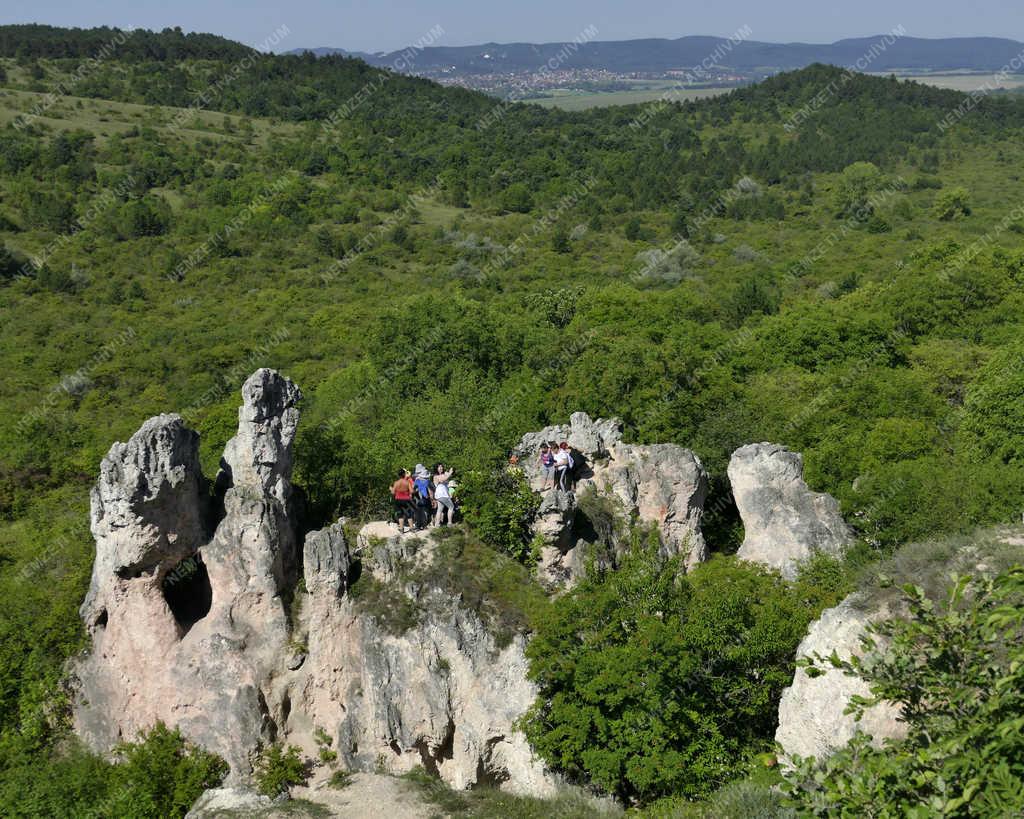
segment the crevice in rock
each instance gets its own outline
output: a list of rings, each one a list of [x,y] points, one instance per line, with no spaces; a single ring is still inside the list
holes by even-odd
[[[166,602],[182,632],[182,636],[209,613],[212,602],[212,589],[207,569],[199,553],[183,561],[164,577],[161,588]]]
[[[94,629],[101,630],[105,629],[108,623],[108,612],[106,608],[103,608],[96,617],[93,623]]]
[[[290,697],[287,692],[282,695],[281,710],[281,721],[282,725],[287,726],[288,721],[291,711],[292,706]]]

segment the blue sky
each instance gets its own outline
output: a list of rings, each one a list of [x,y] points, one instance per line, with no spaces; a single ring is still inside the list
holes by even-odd
[[[977,3],[947,0],[859,0],[855,3],[831,3],[826,0],[720,0],[714,3],[672,0],[506,0],[500,4],[469,0],[403,1],[257,0],[229,3],[212,0],[106,0],[102,3],[85,0],[4,0],[0,10],[0,22],[39,22],[86,27],[100,24],[154,28],[179,25],[186,30],[210,31],[257,46],[283,24],[289,31],[275,50],[328,45],[362,51],[393,50],[416,41],[436,25],[445,31],[438,44],[460,45],[485,42],[570,40],[589,25],[597,26],[599,40],[702,34],[726,36],[747,24],[752,29],[751,40],[829,42],[842,38],[880,34],[902,25],[909,36],[932,37],[989,35],[1024,40],[1024,0],[987,0]]]

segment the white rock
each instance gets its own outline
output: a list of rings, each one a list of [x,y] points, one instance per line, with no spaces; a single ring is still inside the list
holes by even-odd
[[[745,535],[738,557],[777,569],[788,579],[795,578],[799,564],[818,551],[840,557],[852,540],[852,532],[841,517],[838,502],[828,494],[812,492],[803,479],[803,462],[800,454],[770,443],[757,443],[738,448],[730,459],[728,474],[736,504],[744,525]]]
[[[844,711],[852,696],[870,696],[870,690],[865,682],[829,666],[826,672],[819,677],[810,677],[804,668],[797,669],[792,685],[783,692],[779,707],[779,723],[775,738],[787,755],[812,756],[820,759],[848,742],[857,730],[867,732],[878,745],[886,738],[905,737],[906,724],[898,721],[899,710],[895,705],[883,703],[868,709],[859,723]],[[863,610],[857,606],[857,597],[850,595],[837,606],[824,611],[820,619],[811,624],[797,651],[798,658],[816,654],[827,658],[834,650],[843,661],[862,653],[859,639],[869,622],[889,616],[887,610]]]

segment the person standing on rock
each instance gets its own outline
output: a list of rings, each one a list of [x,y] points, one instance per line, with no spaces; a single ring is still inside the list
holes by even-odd
[[[412,530],[415,516],[415,510],[412,497],[413,493],[413,482],[408,471],[403,469],[398,472],[398,478],[391,487],[391,492],[394,499],[401,533]]]
[[[433,482],[434,488],[433,492],[436,503],[436,516],[434,522],[434,526],[440,526],[445,512],[447,510],[447,523],[452,524],[454,515],[454,504],[452,500],[449,485],[449,481],[455,470],[445,470],[444,464],[438,463],[434,468]]]
[[[414,489],[416,512],[416,523],[417,529],[426,528],[433,518],[433,509],[437,504],[433,496],[433,490],[430,479],[430,474],[423,464],[416,464],[414,472]]]
[[[541,491],[554,488],[555,482],[555,457],[551,446],[547,444],[542,444],[538,459],[540,464],[542,480]]]
[[[554,461],[555,475],[558,487],[562,491],[567,491],[569,478],[573,465],[568,443],[563,440],[558,446],[555,452]]]

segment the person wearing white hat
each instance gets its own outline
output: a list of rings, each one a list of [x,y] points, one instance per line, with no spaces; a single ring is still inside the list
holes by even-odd
[[[429,472],[423,464],[417,463],[414,470],[414,497],[416,505],[416,529],[426,528],[430,522],[433,515],[432,508],[437,505],[433,495]]]

